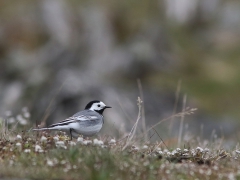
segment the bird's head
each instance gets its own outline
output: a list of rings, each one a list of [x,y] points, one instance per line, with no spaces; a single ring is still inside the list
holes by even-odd
[[[98,112],[100,114],[102,114],[105,109],[108,108],[112,108],[109,106],[107,106],[102,102],[98,100],[95,100],[90,102],[86,105],[85,109],[86,109]]]

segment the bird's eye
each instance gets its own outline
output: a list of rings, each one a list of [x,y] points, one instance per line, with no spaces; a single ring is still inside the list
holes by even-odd
[[[100,107],[100,105],[97,106]]]

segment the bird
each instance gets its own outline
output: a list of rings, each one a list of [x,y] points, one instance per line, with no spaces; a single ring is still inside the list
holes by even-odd
[[[72,116],[64,120],[57,123],[53,124],[48,127],[44,128],[33,129],[34,131],[49,130],[61,130],[66,131],[70,133],[70,140],[72,140],[72,137],[76,137],[80,134],[84,136],[92,136],[98,133],[101,129],[104,123],[104,120],[103,113],[106,108],[110,108],[112,107],[105,105],[102,101],[96,100],[94,100],[89,102],[86,106],[84,110],[78,112]]]

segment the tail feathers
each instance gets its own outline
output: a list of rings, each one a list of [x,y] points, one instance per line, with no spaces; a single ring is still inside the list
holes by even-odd
[[[45,130],[49,130],[51,128],[40,128],[38,129],[31,129],[34,131],[40,131]]]

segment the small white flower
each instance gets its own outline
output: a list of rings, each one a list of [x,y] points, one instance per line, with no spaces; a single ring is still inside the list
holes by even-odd
[[[162,155],[164,153],[160,150],[156,152],[159,154]]]
[[[166,149],[164,149],[163,153],[164,151],[164,154],[167,154],[169,151]]]
[[[82,143],[83,145],[87,145],[89,143],[87,141],[83,141]]]
[[[63,165],[67,163],[65,160],[62,160],[60,163]]]
[[[131,146],[133,147],[131,147],[133,151],[138,151],[139,149],[137,146],[133,145]]]
[[[52,167],[53,165],[54,167],[54,164],[52,160],[48,159],[47,160],[47,165]]]
[[[96,139],[94,139],[93,142],[94,145],[99,145],[99,146],[103,145],[103,141]]]
[[[31,151],[31,149],[25,149],[24,152],[26,153],[30,153]]]
[[[103,145],[104,144],[103,141],[99,140],[98,143],[98,145]]]
[[[184,149],[183,151],[184,153],[188,153],[190,151],[188,149]]]
[[[192,148],[191,153],[194,157],[196,154],[195,150],[193,149]]]
[[[180,148],[176,148],[177,153],[178,152],[181,152],[181,149]]]
[[[92,144],[92,141],[90,140],[84,140],[83,143],[85,145]]]
[[[14,117],[11,117],[7,119],[8,123],[11,124],[15,123],[15,121],[16,121]]]
[[[28,108],[26,107],[24,107],[22,108],[23,116],[28,119],[29,117],[30,119],[30,114]]]
[[[11,111],[7,111],[6,110],[5,115],[8,117],[12,116],[12,112]]]
[[[137,151],[140,149],[137,147],[135,147],[134,150]]]
[[[19,123],[19,124],[24,125],[26,125],[28,123],[26,119],[21,116],[23,115],[20,114],[18,115],[16,116],[18,117],[16,117]]]
[[[205,147],[204,152],[208,153],[210,151],[207,147],[206,149]]]
[[[143,150],[147,150],[148,148],[147,144],[146,146],[145,144],[142,148]]]
[[[232,172],[228,174],[228,179],[231,180],[235,180],[236,178],[234,174],[234,172],[233,174]]]
[[[240,154],[240,150],[236,150],[234,151],[238,154]]]
[[[65,172],[67,172],[72,169],[71,165],[67,164],[63,170]]]
[[[35,146],[35,152],[43,152],[42,148],[40,147],[42,146],[36,145]]]
[[[203,152],[203,149],[201,147],[197,147],[196,150],[199,152]]]
[[[42,136],[40,140],[42,142],[47,142],[47,138],[44,136]]]
[[[17,143],[16,144],[16,145],[19,151],[20,150],[22,149],[22,144],[19,142]]]
[[[93,142],[94,146],[95,145],[98,143],[98,139],[94,139]]]
[[[19,143],[16,143],[17,148],[18,147],[21,147],[22,145],[22,144],[18,142]]]
[[[28,123],[29,122],[25,119],[22,119],[22,120],[18,122],[22,125],[27,125]]]
[[[209,169],[205,172],[207,176],[210,176],[212,173],[211,169]]]
[[[173,155],[177,154],[179,153],[175,150],[173,150],[171,154],[171,155],[175,156]]]
[[[165,172],[167,173],[165,174],[170,174],[170,170],[167,169]]]
[[[116,140],[115,139],[111,139],[109,142],[109,144],[116,144]]]
[[[84,140],[88,143],[86,144],[92,144],[92,140]]]
[[[53,137],[54,141],[59,141],[59,137],[57,136],[55,136]]]
[[[22,136],[21,135],[17,135],[16,138],[16,139],[21,140],[22,138]]]
[[[55,143],[56,147],[58,148],[62,148],[67,149],[67,147],[65,145],[64,141],[58,141],[56,142]]]
[[[75,142],[71,141],[69,143],[70,146],[75,146],[77,144]]]
[[[64,141],[57,141],[55,144],[59,146],[61,146],[65,145]]]
[[[29,117],[30,119],[30,113],[29,112],[25,112],[24,111],[23,116],[28,119]]]
[[[218,169],[219,171],[219,168],[216,164],[215,166],[214,164],[213,169],[217,171]]]
[[[82,143],[84,142],[82,141],[84,141],[82,137],[78,137],[77,142]]]

